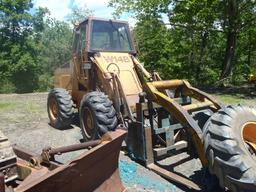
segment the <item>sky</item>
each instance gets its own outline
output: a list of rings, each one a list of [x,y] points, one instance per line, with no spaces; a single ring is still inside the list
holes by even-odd
[[[81,7],[85,7],[85,6],[89,9],[93,11],[93,15],[97,17],[100,17],[104,18],[109,19],[113,18],[113,8],[108,7],[108,4],[109,0],[34,0],[34,3],[35,7],[46,7],[50,10],[51,14],[51,16],[59,20],[65,20],[65,16],[72,12],[71,11],[72,7],[76,6]],[[121,16],[120,19],[126,20],[131,24],[129,25],[134,25],[135,23],[135,19],[131,17],[131,15],[126,13]]]

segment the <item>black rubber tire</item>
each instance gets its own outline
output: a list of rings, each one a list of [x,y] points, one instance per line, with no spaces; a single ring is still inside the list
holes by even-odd
[[[206,125],[205,124],[212,115],[213,113],[210,109],[206,109],[204,110],[193,112],[191,113],[193,114],[191,114],[194,119],[198,124],[201,129],[204,129],[202,128]]]
[[[89,93],[85,95],[81,101],[80,105],[79,114],[80,123],[81,131],[83,136],[86,141],[91,140],[97,139],[105,133],[109,131],[114,131],[118,123],[117,117],[116,114],[116,110],[114,109],[112,101],[110,101],[107,95],[106,95],[102,92],[95,91]],[[92,115],[93,127],[92,133],[90,134],[86,131],[84,119],[85,113],[85,108],[90,111]]]
[[[256,191],[256,161],[252,155],[249,152],[245,143],[243,139],[242,132],[242,127],[248,122],[256,121],[256,109],[244,106],[236,105],[238,106],[228,106],[221,109],[217,112],[209,119],[204,127],[203,133],[204,143],[204,147],[207,158],[209,162],[209,169],[210,173],[216,175],[219,180],[220,187],[226,187],[234,192],[251,192]]]
[[[47,106],[48,116],[50,120],[50,125],[58,129],[63,129],[67,128],[71,125],[74,115],[74,111],[72,98],[71,97],[67,90],[66,90],[62,88],[55,88],[51,90],[48,95]],[[57,114],[56,118],[53,118],[50,113],[50,100],[54,98],[57,103],[57,105],[58,111],[57,109]]]

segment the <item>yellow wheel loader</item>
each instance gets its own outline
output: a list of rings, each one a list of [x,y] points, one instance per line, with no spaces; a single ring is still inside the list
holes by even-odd
[[[149,73],[143,66],[136,57],[136,52],[127,22],[116,20],[106,20],[98,18],[90,17],[74,28],[73,53],[71,61],[56,70],[54,77],[54,89],[49,93],[48,102],[48,110],[51,126],[61,129],[70,126],[74,112],[74,108],[78,108],[81,129],[83,136],[86,141],[98,139],[106,132],[115,130],[118,125],[128,131],[126,142],[129,153],[137,160],[144,163],[146,167],[175,182],[181,183],[190,188],[200,190],[201,186],[182,176],[166,170],[157,163],[158,159],[171,156],[175,153],[186,150],[192,158],[197,157],[201,160],[202,165],[218,178],[220,186],[235,192],[244,191],[256,191],[256,109],[244,106],[224,106],[219,103],[211,96],[193,87],[185,80],[162,80],[158,73]]]

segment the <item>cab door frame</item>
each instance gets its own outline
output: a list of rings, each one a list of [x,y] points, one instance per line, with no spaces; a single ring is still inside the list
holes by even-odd
[[[72,85],[73,83],[72,90],[72,95],[77,106],[78,105],[79,106],[82,98],[90,89],[90,69],[87,64],[89,63],[88,60],[88,53],[87,49],[88,39],[88,21],[84,21],[84,22],[74,29],[73,51],[72,56],[73,69],[73,73],[72,78],[73,76]]]

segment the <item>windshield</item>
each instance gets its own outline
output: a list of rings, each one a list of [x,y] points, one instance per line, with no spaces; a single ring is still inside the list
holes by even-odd
[[[93,21],[92,22],[92,31],[90,43],[90,49],[96,51],[94,50],[101,51],[116,51],[129,52],[133,51],[133,46],[132,48],[129,32],[128,25],[125,23],[120,23],[109,21],[105,21],[95,20]]]

